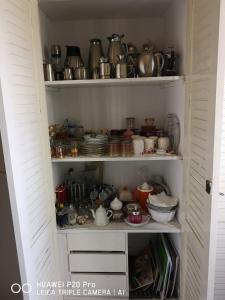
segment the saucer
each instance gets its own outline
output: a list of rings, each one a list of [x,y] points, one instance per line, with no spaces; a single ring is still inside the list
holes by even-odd
[[[150,220],[150,216],[142,215],[142,222],[137,224],[138,223],[133,223],[129,222],[129,218],[128,220],[129,217],[128,217],[124,219],[125,223],[126,223],[131,226],[136,227],[144,226],[144,225],[148,224],[149,220]]]

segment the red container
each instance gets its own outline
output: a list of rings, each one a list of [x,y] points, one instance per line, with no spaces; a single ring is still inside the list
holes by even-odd
[[[64,204],[66,201],[66,189],[64,185],[60,185],[56,187],[55,191],[57,202],[62,203]]]
[[[135,193],[135,199],[140,203],[142,210],[148,213],[148,211],[146,203],[148,196],[152,191],[153,193],[153,187],[148,185],[146,182],[136,188]]]

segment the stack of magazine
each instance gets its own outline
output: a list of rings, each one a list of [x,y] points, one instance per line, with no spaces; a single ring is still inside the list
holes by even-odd
[[[177,296],[176,285],[178,274],[179,260],[179,256],[173,244],[166,234],[158,234],[155,238],[150,240],[149,244],[142,250],[138,256],[129,258],[130,289],[130,297],[133,298],[145,298],[155,297],[160,299],[164,299],[173,297]]]

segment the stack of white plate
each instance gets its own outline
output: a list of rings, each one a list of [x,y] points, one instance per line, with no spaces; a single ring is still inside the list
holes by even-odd
[[[105,135],[98,135],[94,136],[90,135],[85,135],[83,140],[80,145],[80,150],[83,155],[88,156],[105,156],[108,150],[108,137]]]
[[[156,222],[165,223],[167,223],[173,220],[175,216],[178,205],[178,199],[174,197],[168,196],[163,192],[157,195],[153,195],[149,194],[149,196],[147,200],[147,204],[148,210],[152,217]]]

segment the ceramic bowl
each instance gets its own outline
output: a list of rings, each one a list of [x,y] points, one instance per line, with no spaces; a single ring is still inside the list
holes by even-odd
[[[152,204],[147,202],[147,204],[146,204],[149,209],[152,209],[156,211],[163,212],[168,212],[172,211],[176,209],[178,205],[169,207],[162,207],[156,206]]]
[[[176,208],[173,210],[169,212],[158,211],[150,208],[148,206],[148,210],[153,220],[160,223],[166,223],[170,222],[174,219],[176,212]]]

